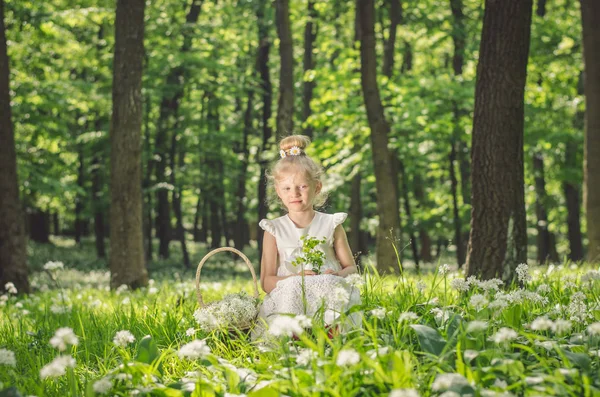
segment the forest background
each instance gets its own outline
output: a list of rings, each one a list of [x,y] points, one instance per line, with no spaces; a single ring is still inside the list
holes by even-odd
[[[240,249],[260,247],[259,219],[283,214],[279,208],[266,202],[264,171],[278,156],[277,140],[288,133],[303,133],[315,140],[309,153],[326,167],[325,189],[330,193],[325,212],[345,211],[351,214],[346,226],[354,253],[373,252],[380,219],[371,132],[361,85],[360,21],[352,0],[274,2],[233,0],[181,2],[160,0],[147,3],[144,18],[142,137],[143,239],[146,260],[190,267],[197,255],[211,248],[232,244]],[[110,1],[60,0],[45,3],[5,0],[4,15],[10,70],[10,92],[20,196],[30,240],[39,243],[58,242],[57,236],[73,237],[77,245],[94,240],[99,267],[106,264],[110,196],[109,179],[111,100],[115,35],[115,3]],[[465,264],[471,212],[471,149],[477,70],[484,11],[482,2],[469,0],[383,1],[375,1],[374,30],[378,85],[387,122],[393,186],[388,186],[398,204],[401,227],[396,246],[407,263],[444,261]],[[581,12],[579,2],[571,0],[538,1],[533,12],[524,102],[524,186],[529,257],[541,263],[584,259],[587,224],[581,210],[584,143],[584,111]],[[188,248],[191,241],[202,243],[200,253]],[[44,263],[29,263],[35,270]]]

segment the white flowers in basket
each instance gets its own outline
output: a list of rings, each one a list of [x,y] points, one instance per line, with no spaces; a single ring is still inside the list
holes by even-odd
[[[238,293],[228,294],[221,300],[200,308],[194,312],[194,317],[199,325],[199,327],[202,331],[209,332],[218,329],[228,329],[232,328],[243,329],[249,328],[256,317],[258,313],[258,307],[259,299],[249,295],[243,291]]]

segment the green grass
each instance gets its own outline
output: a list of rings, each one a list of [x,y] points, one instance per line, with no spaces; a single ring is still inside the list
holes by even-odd
[[[404,277],[381,277],[368,271],[362,289],[364,320],[362,328],[331,338],[317,317],[312,328],[297,339],[285,337],[265,347],[253,343],[246,332],[230,334],[223,332],[186,334],[188,329],[197,327],[192,313],[197,309],[193,270],[186,270],[181,266],[171,269],[168,261],[151,264],[152,286],[136,291],[109,291],[109,275],[91,253],[91,246],[73,247],[68,240],[56,240],[53,246],[30,246],[34,292],[26,297],[9,296],[0,310],[0,348],[15,352],[16,366],[0,364],[0,388],[23,395],[52,396],[95,395],[94,384],[105,377],[111,388],[106,395],[201,396],[223,396],[227,395],[270,396],[433,395],[536,395],[592,396],[600,394],[600,342],[599,273],[588,266],[530,267],[531,278],[522,289],[515,285],[498,290],[474,281],[466,292],[457,292],[455,279],[460,273],[431,271],[419,277],[407,271]],[[228,293],[252,290],[249,272],[226,255],[209,263],[203,272],[202,289],[205,301],[215,300]],[[40,379],[40,370],[60,354],[49,342],[59,327],[71,327],[79,342],[62,353],[75,358],[76,366],[60,376]],[[178,356],[181,347],[197,339],[205,340],[212,353],[192,361]],[[112,342],[116,332],[128,329],[136,341],[121,348]],[[47,260],[63,260],[67,269],[54,272],[39,271]],[[557,319],[571,320],[571,328],[564,333],[555,328]],[[193,246],[194,263],[207,251],[203,246]],[[476,320],[486,322],[485,330],[473,329]],[[514,338],[502,327],[516,331]],[[550,322],[535,320],[546,316]]]

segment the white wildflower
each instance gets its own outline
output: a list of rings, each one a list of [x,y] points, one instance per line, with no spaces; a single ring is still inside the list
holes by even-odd
[[[339,286],[333,290],[333,294],[331,304],[335,307],[342,307],[348,304],[350,297],[350,295],[347,289]]]
[[[445,324],[450,318],[453,313],[452,312],[447,310],[443,310],[439,308],[434,308],[430,311],[434,316],[434,318],[438,326],[441,326]]]
[[[378,319],[383,319],[386,317],[387,311],[386,309],[382,307],[378,307],[378,308],[371,310],[370,312],[372,316]]]
[[[446,275],[448,273],[449,269],[449,265],[448,264],[444,264],[439,267],[438,271],[440,275]]]
[[[572,325],[571,321],[566,320],[562,319],[556,319],[554,323],[552,329],[554,333],[558,335],[562,335],[567,333],[572,330]]]
[[[550,340],[548,341],[543,341],[535,340],[534,343],[537,346],[539,346],[549,351],[553,350],[557,345],[556,342]]]
[[[9,282],[5,284],[5,290],[6,290],[8,294],[13,294],[14,296],[18,292],[14,284],[15,283]]]
[[[508,383],[506,381],[496,378],[496,379],[494,382],[493,386],[499,388],[504,389],[508,387]]]
[[[466,328],[466,332],[469,333],[478,333],[484,331],[488,328],[488,322],[484,321],[475,320],[468,323]]]
[[[596,322],[591,324],[587,327],[587,330],[588,334],[592,336],[596,336],[600,335],[600,322]]]
[[[48,261],[43,267],[44,269],[48,271],[59,270],[64,268],[64,266],[63,262],[57,261]]]
[[[67,327],[63,327],[56,330],[55,335],[51,338],[49,342],[51,346],[57,349],[62,352],[66,350],[68,346],[77,346],[79,341],[77,336],[74,333],[72,329]]]
[[[340,314],[340,313],[330,309],[329,309],[324,312],[323,316],[323,320],[326,325],[331,325],[339,318]]]
[[[192,328],[188,328],[186,331],[186,336],[190,337],[194,335],[195,335],[196,331],[196,329]]]
[[[498,330],[498,331],[489,339],[498,344],[504,344],[509,342],[517,338],[518,337],[518,333],[512,329],[504,327]]]
[[[348,349],[344,349],[338,352],[336,361],[336,365],[341,366],[349,366],[357,364],[360,360],[360,354],[355,350],[350,348]]]
[[[422,281],[418,281],[416,284],[416,286],[417,290],[421,292],[425,291],[427,284],[426,283]]]
[[[159,290],[157,290],[159,289],[155,287],[151,287],[149,288],[148,289],[148,294],[151,295],[157,294]]]
[[[540,284],[537,289],[537,292],[540,294],[548,294],[551,290],[551,288],[546,284]]]
[[[126,330],[121,330],[116,333],[113,339],[113,342],[116,346],[123,347],[135,341],[135,337],[134,336],[130,331]]]
[[[0,348],[0,365],[12,366],[16,366],[16,359],[15,354],[13,351],[2,348],[1,350]]]
[[[301,327],[306,329],[312,327],[312,319],[304,315],[296,315],[295,318],[298,322]]]
[[[526,263],[522,263],[517,266],[516,271],[518,278],[519,282],[525,283],[531,280],[531,276],[529,274],[529,267]]]
[[[110,391],[113,386],[113,384],[109,377],[104,377],[95,382],[94,381],[93,388],[94,392],[101,394],[106,394]]]
[[[292,337],[294,335],[301,335],[304,331],[299,322],[296,318],[288,316],[281,315],[276,317],[270,322],[268,331],[271,335],[279,337],[282,336]]]
[[[66,374],[66,369],[69,367],[74,368],[77,362],[70,356],[66,356],[62,355],[55,358],[53,361],[41,368],[40,373],[40,377],[43,379],[50,378],[59,377]]]
[[[541,316],[537,318],[531,323],[530,328],[535,331],[546,331],[552,329],[554,325],[553,321],[544,316]]]
[[[299,365],[305,366],[309,365],[312,361],[312,360],[316,359],[318,355],[317,354],[316,352],[310,349],[306,348],[307,349],[302,349],[296,358],[296,363]]]
[[[420,396],[417,390],[413,389],[394,389],[390,392],[388,397],[418,397]]]
[[[390,346],[382,346],[384,347],[380,347],[377,349],[372,349],[367,352],[367,354],[371,359],[375,360],[379,357],[384,356],[388,354],[390,350]]]
[[[451,280],[450,284],[451,288],[452,288],[460,292],[465,292],[469,290],[471,286],[467,283],[465,279],[461,278],[455,278]]]
[[[540,384],[544,382],[544,378],[541,376],[528,376],[526,377],[525,378],[525,383],[528,385],[535,385]]]
[[[504,283],[503,281],[497,278],[493,278],[491,279],[482,281],[478,281],[477,283],[479,287],[480,288],[487,292],[492,291],[499,291],[500,285],[501,287]]]
[[[471,296],[469,304],[476,309],[478,312],[482,309],[489,303],[487,299],[484,295],[480,294],[475,294]]]
[[[400,314],[399,319],[398,321],[402,323],[403,322],[413,322],[419,319],[419,316],[415,313],[411,311],[409,311]]]
[[[592,281],[600,279],[600,271],[596,270],[591,270],[589,271],[581,277],[581,281],[583,282]]]
[[[128,291],[129,288],[127,284],[123,284],[119,286],[115,291],[117,295],[121,294]]]
[[[179,358],[186,358],[191,360],[195,360],[203,357],[211,353],[210,347],[207,345],[205,340],[195,340],[191,342],[184,345],[179,349],[178,354]]]
[[[446,390],[452,387],[453,388],[457,386],[465,386],[469,385],[467,379],[463,376],[459,374],[455,373],[445,373],[441,374],[438,374],[432,384],[431,389],[434,391],[441,392]]]

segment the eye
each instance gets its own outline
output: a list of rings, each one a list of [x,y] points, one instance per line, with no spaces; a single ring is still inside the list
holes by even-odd
[[[308,187],[308,185],[301,185],[300,188],[302,190],[306,190]]]

